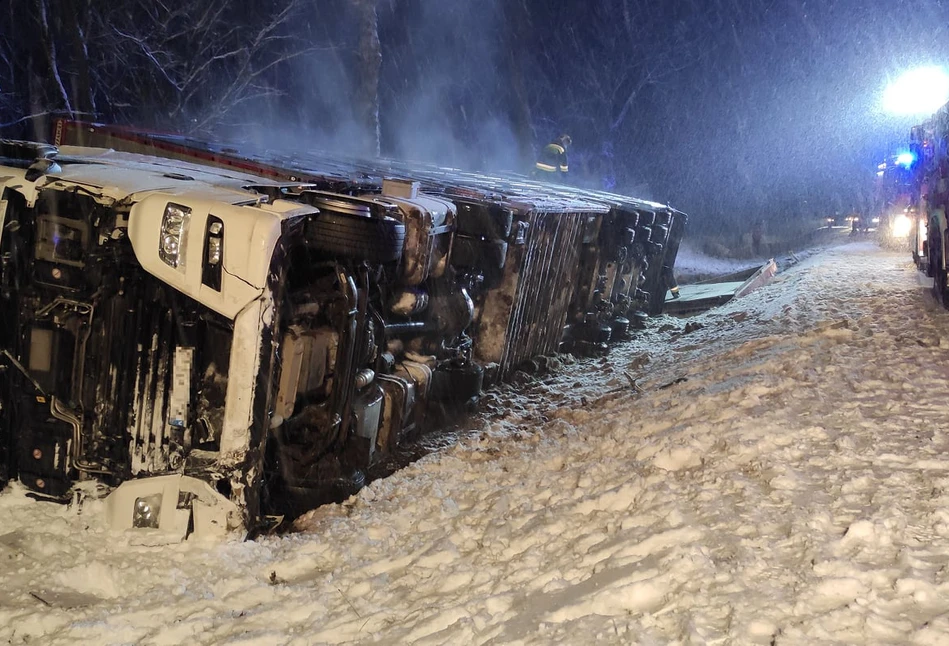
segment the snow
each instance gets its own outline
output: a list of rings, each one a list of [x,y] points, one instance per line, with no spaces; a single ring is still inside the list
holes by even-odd
[[[458,644],[656,644],[949,643],[949,399],[944,395],[949,371],[949,313],[934,303],[906,254],[882,251],[870,243],[855,243],[822,252],[779,274],[772,284],[724,306],[685,321],[666,317],[604,359],[581,362],[541,378],[522,377],[522,395],[505,388],[486,399],[487,413],[456,441],[340,504],[317,509],[300,522],[300,531],[283,537],[146,547],[103,526],[102,502],[89,496],[80,507],[32,502],[16,484],[0,495],[0,640],[15,644],[320,644],[375,643]]]
[[[721,258],[710,256],[697,249],[687,240],[683,240],[676,256],[675,269],[678,276],[689,277],[696,276],[703,280],[709,277],[720,276],[737,273],[755,268],[762,264],[767,258],[745,259]]]

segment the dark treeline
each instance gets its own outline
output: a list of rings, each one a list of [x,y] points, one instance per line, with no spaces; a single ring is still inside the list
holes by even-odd
[[[53,115],[183,132],[204,137],[420,159],[478,169],[528,171],[536,150],[562,131],[572,135],[571,181],[670,202],[703,217],[733,219],[779,217],[861,207],[876,152],[865,137],[883,132],[870,100],[884,78],[944,37],[933,25],[947,24],[942,0],[912,0],[861,12],[857,0],[815,4],[796,0],[762,3],[755,0],[652,2],[645,0],[564,1],[528,0],[195,0],[178,3],[147,0],[0,0],[0,136],[47,138]]]
[[[649,189],[649,171],[636,159],[658,117],[645,113],[649,89],[661,86],[705,55],[693,30],[700,22],[655,3],[620,0],[592,3],[509,2],[412,0],[192,0],[186,3],[162,3],[145,0],[2,0],[4,32],[0,42],[0,119],[6,136],[46,137],[54,115],[237,139],[250,137],[298,145],[304,131],[314,147],[428,159],[467,167],[527,170],[537,148],[562,132],[570,132],[576,145],[571,159],[575,181],[601,186]]]

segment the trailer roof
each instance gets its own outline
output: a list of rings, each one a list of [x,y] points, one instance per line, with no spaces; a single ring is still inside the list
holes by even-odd
[[[55,158],[61,169],[48,173],[47,185],[62,181],[98,188],[102,195],[117,200],[142,192],[161,191],[183,194],[235,204],[259,201],[263,196],[248,189],[263,186],[279,187],[288,184],[245,173],[177,160],[105,149],[74,146],[62,146]]]
[[[249,151],[222,147],[225,157],[247,160],[287,174],[300,181],[324,184],[336,190],[380,190],[384,179],[391,178],[418,181],[425,192],[495,202],[522,211],[565,212],[604,212],[609,208],[583,190],[531,181],[526,177],[514,179],[509,177],[477,173],[416,162],[407,162],[383,158],[368,160],[345,158],[322,152],[291,153],[279,150]],[[208,146],[212,150],[220,147]]]
[[[285,150],[267,148],[255,143],[213,143],[181,135],[145,132],[125,127],[69,122],[81,132],[85,131],[117,139],[116,144],[130,144],[133,149],[143,147],[159,154],[253,173],[283,181],[313,183],[324,189],[342,192],[380,191],[383,179],[394,178],[418,181],[425,192],[501,204],[520,211],[601,213],[612,208],[677,211],[666,205],[622,195],[538,181],[523,175],[477,173],[420,162],[399,161],[385,158],[363,159],[319,151],[289,152]]]

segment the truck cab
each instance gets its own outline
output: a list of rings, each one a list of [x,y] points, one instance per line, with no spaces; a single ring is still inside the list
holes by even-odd
[[[135,493],[114,516],[137,526],[206,527],[209,514],[219,527],[252,526],[265,514],[295,513],[358,489],[368,469],[423,423],[430,400],[458,406],[481,393],[481,369],[470,361],[471,301],[446,263],[455,213],[450,202],[426,196],[350,196],[226,170],[114,151],[66,147],[37,161],[35,144],[9,144],[1,166],[0,308],[6,313],[0,333],[0,442],[3,468],[40,497],[64,500],[77,480],[96,477],[114,485],[136,479]],[[157,502],[170,490],[182,500],[163,503],[182,512],[164,517]],[[179,477],[172,489],[166,484],[169,474]],[[151,490],[140,480],[154,478]]]

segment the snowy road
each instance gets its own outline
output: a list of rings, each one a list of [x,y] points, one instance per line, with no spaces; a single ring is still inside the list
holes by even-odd
[[[495,413],[479,432],[370,487],[345,504],[316,510],[301,533],[254,542],[190,543],[160,548],[137,547],[101,528],[101,503],[87,503],[82,510],[35,503],[15,487],[0,495],[0,642],[16,644],[278,644],[355,643],[474,644],[676,644],[949,643],[949,314],[931,302],[908,258],[860,242],[824,252],[787,271],[766,288],[691,320],[703,326],[685,335],[679,320],[659,321],[645,338],[615,350],[609,361],[533,385],[521,402],[495,398]],[[624,369],[638,378],[643,393],[622,389]],[[673,350],[656,351],[656,339],[671,340]]]

